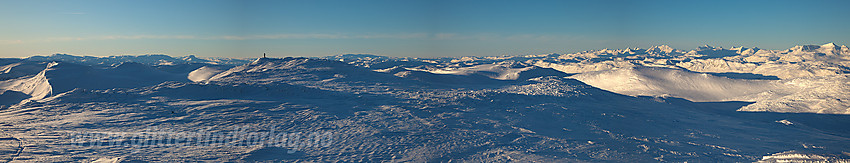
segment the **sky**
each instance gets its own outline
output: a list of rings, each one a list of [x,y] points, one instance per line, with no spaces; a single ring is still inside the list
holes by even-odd
[[[834,43],[845,46],[850,36],[850,1],[839,0],[835,1],[764,0],[736,1],[647,0],[643,1],[609,0],[576,1],[428,0],[311,0],[286,1],[162,0],[34,0],[20,1],[2,0],[0,4],[0,57],[24,57],[36,55],[64,54],[98,56],[154,54],[177,56],[195,55],[203,57],[256,57],[265,52],[272,56],[324,56],[346,54],[371,54],[389,56],[429,57],[446,56],[482,56],[568,53],[599,49],[647,48],[654,45],[667,45],[679,49],[692,49],[702,45],[726,47],[740,46],[782,50],[796,45]]]

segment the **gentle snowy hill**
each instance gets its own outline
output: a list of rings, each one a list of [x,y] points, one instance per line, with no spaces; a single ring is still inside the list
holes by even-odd
[[[300,58],[287,57],[282,59],[272,58],[261,58],[251,63],[244,65],[235,67],[211,77],[209,80],[214,81],[243,82],[249,83],[260,82],[286,82],[309,81],[326,81],[339,80],[363,82],[392,82],[397,78],[391,75],[387,75],[351,65],[341,62],[322,59]]]
[[[386,93],[396,91],[393,86],[406,87],[419,87],[428,86],[417,81],[402,78],[385,73],[378,72],[337,61],[323,59],[286,57],[281,59],[277,58],[261,58],[251,63],[235,67],[212,76],[206,81],[241,83],[254,84],[277,83],[282,83],[305,86],[317,89],[350,92],[382,92]],[[358,86],[358,89],[352,86]]]
[[[57,93],[71,90],[75,88],[96,89],[121,88],[128,88],[139,87],[158,84],[167,81],[188,81],[185,77],[175,74],[160,71],[139,63],[131,62],[123,62],[109,68],[101,69],[86,66],[67,63],[59,63],[58,65],[46,70],[47,77],[52,83],[54,89]]]

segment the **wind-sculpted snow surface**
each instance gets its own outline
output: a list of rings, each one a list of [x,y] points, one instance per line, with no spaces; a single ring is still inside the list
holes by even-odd
[[[262,58],[240,65],[200,62],[165,64],[150,62],[105,64],[76,61],[79,57],[56,61],[0,60],[0,89],[0,160],[16,162],[241,162],[510,162],[660,162],[849,161],[850,133],[846,128],[850,121],[847,109],[849,78],[845,75],[844,58],[848,54],[845,46],[815,45],[776,51],[753,48],[726,49],[706,46],[690,51],[677,50],[667,46],[639,49],[587,51],[573,54],[554,54],[519,56],[420,58],[365,55],[346,55],[317,58]],[[710,66],[712,71],[701,72],[681,65],[709,60],[755,66],[776,65],[797,66],[809,72],[832,72],[789,75],[763,73],[738,66]],[[764,63],[745,57],[768,56]],[[799,66],[816,62],[824,67]],[[186,57],[183,61],[199,61],[197,57]]]

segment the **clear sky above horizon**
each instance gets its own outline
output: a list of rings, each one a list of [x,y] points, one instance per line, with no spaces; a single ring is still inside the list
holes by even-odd
[[[32,0],[28,1],[0,1],[0,57],[23,57],[58,53],[99,56],[134,54],[166,54],[174,56],[194,55],[212,57],[256,57],[265,52],[272,56],[321,56],[356,53],[396,56],[418,56],[422,57],[445,56],[519,55],[553,53],[567,53],[604,48],[618,49],[666,44],[678,49],[692,49],[701,45],[758,47],[768,49],[786,49],[795,45],[828,43],[847,44],[850,37],[850,1],[794,1],[790,0],[716,1],[653,0],[643,1],[611,0],[577,1],[505,1],[495,0],[479,1],[457,0],[356,0],[251,1],[181,0],[110,1],[105,0],[61,1]]]

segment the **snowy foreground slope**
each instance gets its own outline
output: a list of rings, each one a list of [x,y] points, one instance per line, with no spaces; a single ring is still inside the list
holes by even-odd
[[[446,162],[450,161],[497,162],[515,161],[578,162],[615,161],[619,162],[682,161],[718,162],[847,161],[850,157],[850,138],[847,91],[847,47],[829,44],[800,46],[784,51],[743,48],[702,47],[686,52],[663,46],[639,49],[589,51],[573,54],[489,57],[407,58],[366,55],[345,55],[316,58],[204,59],[193,57],[174,58],[158,55],[106,57],[102,58],[58,55],[20,59],[0,59],[0,160],[18,162],[54,162],[77,161],[116,162],[213,161],[292,161]]]

